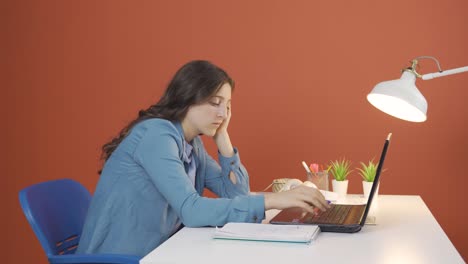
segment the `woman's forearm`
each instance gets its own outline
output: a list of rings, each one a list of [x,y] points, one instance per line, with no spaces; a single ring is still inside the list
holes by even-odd
[[[228,135],[227,131],[216,135],[214,139],[220,153],[225,157],[232,157],[234,154],[234,152],[232,144],[230,140],[229,133]]]

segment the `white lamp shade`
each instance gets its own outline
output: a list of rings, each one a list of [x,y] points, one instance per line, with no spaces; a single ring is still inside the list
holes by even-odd
[[[427,112],[427,101],[417,88],[415,84],[416,77],[413,73],[404,71],[400,79],[382,82],[376,85],[372,91],[367,96],[367,100],[374,106],[380,110],[388,114],[401,119],[414,122],[424,122],[427,118],[426,114]]]

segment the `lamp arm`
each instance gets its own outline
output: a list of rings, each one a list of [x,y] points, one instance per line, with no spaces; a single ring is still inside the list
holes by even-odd
[[[442,70],[439,62],[435,57],[431,56],[419,56],[412,60],[417,62],[416,63],[417,65],[418,60],[423,59],[429,59],[433,60],[436,64],[439,71],[440,72],[442,72]]]
[[[464,66],[466,67],[463,67],[452,69],[434,73],[425,74],[420,77],[424,80],[429,80],[434,78],[443,77],[443,76],[455,74],[468,71],[468,66]]]

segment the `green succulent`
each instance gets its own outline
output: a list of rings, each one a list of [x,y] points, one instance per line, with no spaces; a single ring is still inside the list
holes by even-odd
[[[348,178],[347,177],[352,170],[350,170],[350,168],[351,162],[349,161],[344,158],[341,160],[330,161],[330,171],[336,181],[344,181]]]
[[[372,159],[367,165],[365,163],[361,162],[361,168],[357,168],[359,172],[359,173],[366,182],[373,182],[375,178],[377,170],[378,164],[379,163],[374,163]]]

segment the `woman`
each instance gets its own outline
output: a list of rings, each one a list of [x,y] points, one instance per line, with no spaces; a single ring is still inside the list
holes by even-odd
[[[88,212],[77,253],[109,253],[137,255],[142,257],[158,246],[184,225],[190,227],[213,226],[221,226],[229,222],[262,222],[265,210],[274,208],[301,207],[310,212],[316,207],[326,211],[328,205],[319,191],[310,187],[302,186],[286,192],[261,195],[249,195],[249,175],[240,161],[238,150],[232,146],[228,132],[228,128],[231,117],[231,92],[234,87],[234,82],[222,69],[206,61],[192,61],[182,67],[175,75],[158,103],[139,113],[138,117],[122,130],[119,136],[103,146],[103,156],[105,163]],[[218,163],[209,156],[205,150],[199,135],[205,135],[213,138],[218,148]],[[201,196],[205,187],[217,194],[220,198],[207,198]]]

